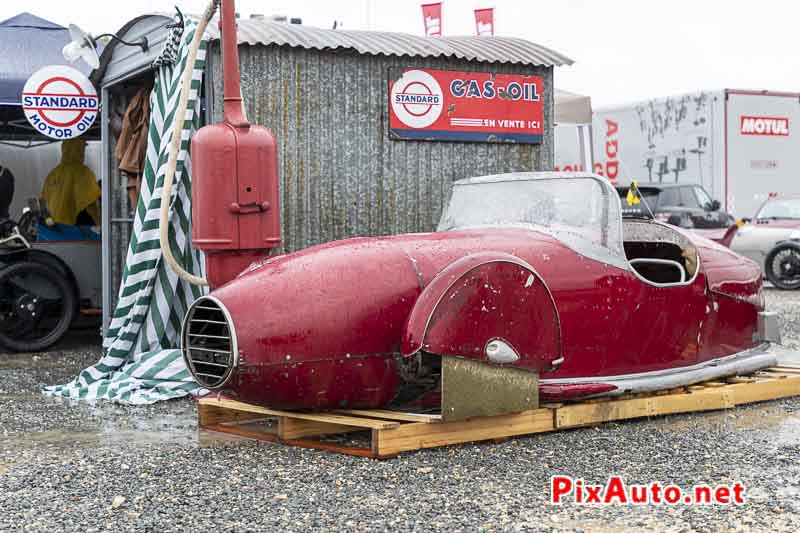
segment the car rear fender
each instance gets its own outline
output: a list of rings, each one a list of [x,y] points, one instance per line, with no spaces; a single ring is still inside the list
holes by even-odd
[[[539,372],[559,364],[561,359],[561,337],[558,313],[550,290],[534,268],[519,258],[505,253],[485,252],[466,256],[452,263],[437,274],[419,296],[404,327],[401,348],[402,355],[408,357],[422,350],[437,355],[469,358],[496,364],[506,364]]]
[[[762,286],[762,271],[760,266],[751,260],[739,255],[720,244],[710,240],[698,240],[694,241],[701,259],[701,267],[706,276],[709,290],[715,293],[731,297],[735,299],[759,303]]]

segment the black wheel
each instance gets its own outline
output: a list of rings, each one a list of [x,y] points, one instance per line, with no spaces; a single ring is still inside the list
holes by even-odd
[[[22,352],[40,351],[56,343],[67,331],[75,315],[76,307],[76,297],[72,286],[66,278],[50,266],[41,263],[25,261],[8,265],[0,270],[0,344],[10,350]]]
[[[793,244],[782,244],[775,247],[767,256],[765,262],[765,274],[767,278],[775,287],[785,290],[789,290],[800,289],[800,247]]]

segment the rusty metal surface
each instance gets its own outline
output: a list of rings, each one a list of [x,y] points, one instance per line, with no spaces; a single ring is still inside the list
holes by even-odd
[[[444,57],[472,61],[539,66],[553,66],[570,65],[574,61],[559,52],[521,38],[490,36],[427,37],[395,32],[329,30],[307,26],[246,19],[237,22],[239,44],[260,45],[274,45],[317,50],[351,50],[361,54],[395,56],[407,56],[419,58]],[[213,40],[219,39],[219,29],[217,23],[211,23],[207,29]]]
[[[473,360],[450,357],[442,357],[442,419],[446,421],[464,420],[470,418],[520,412],[538,408],[538,374],[517,368],[495,366]]]
[[[388,138],[388,105],[389,67],[414,67],[538,75],[544,79],[544,131],[552,130],[553,69],[546,67],[471,62],[452,59],[363,55],[350,51],[321,51],[310,49],[260,45],[240,47],[242,87],[249,120],[273,128],[278,142],[282,237],[286,252],[345,237],[434,231],[454,180],[467,177],[516,171],[543,170],[552,168],[553,135],[547,134],[540,145],[440,142],[394,141]],[[212,120],[219,121],[222,113],[222,81],[218,41],[212,43],[209,55],[211,77],[207,86]]]

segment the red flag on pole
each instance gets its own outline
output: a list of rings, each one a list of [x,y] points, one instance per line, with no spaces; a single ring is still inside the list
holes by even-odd
[[[437,3],[425,4],[421,4],[423,16],[426,36],[442,36],[441,28],[442,28],[441,24],[442,2]]]
[[[474,10],[475,17],[476,33],[478,36],[487,35],[494,35],[493,8],[486,8],[484,9],[478,9]]]

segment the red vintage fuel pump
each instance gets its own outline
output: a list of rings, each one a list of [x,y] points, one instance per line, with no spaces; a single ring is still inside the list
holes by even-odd
[[[223,122],[206,126],[197,131],[191,142],[191,156],[193,177],[192,192],[192,242],[194,247],[205,252],[208,285],[214,288],[227,283],[253,262],[267,256],[272,249],[280,246],[280,218],[276,139],[267,127],[250,124],[245,116],[241,94],[234,0],[222,0],[220,14],[224,93]]]

